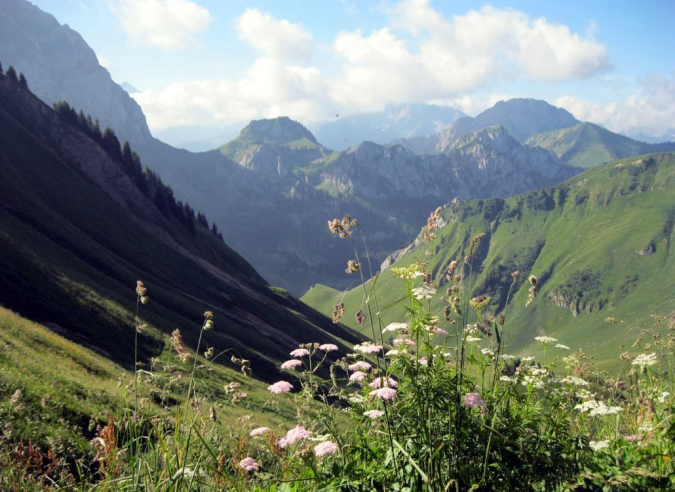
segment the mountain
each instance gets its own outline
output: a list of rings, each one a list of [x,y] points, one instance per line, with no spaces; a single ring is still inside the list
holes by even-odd
[[[357,114],[344,116],[336,115],[336,120],[315,124],[312,128],[318,140],[330,148],[341,150],[357,145],[364,141],[370,141],[381,144],[387,143],[400,138],[408,138],[424,136],[439,132],[459,118],[466,117],[464,113],[454,108],[420,103],[416,104],[390,104],[382,111]]]
[[[405,146],[419,154],[430,154],[441,152],[450,147],[455,140],[465,135],[489,126],[502,125],[510,135],[522,143],[535,134],[571,127],[580,123],[568,111],[551,105],[544,101],[532,99],[511,99],[507,101],[500,101],[474,118],[468,117],[458,119],[447,128],[437,134],[405,140],[398,140],[394,142]]]
[[[140,91],[132,85],[130,83],[124,82],[120,84],[120,87],[126,91],[129,94],[139,93]]]
[[[649,153],[675,151],[675,142],[668,142],[657,144],[650,144],[634,140],[619,134],[614,133],[597,125],[585,122],[571,127],[535,135],[529,138],[526,143],[532,146],[537,146],[554,151],[562,161],[571,165],[585,168],[625,157]]]
[[[507,353],[523,356],[536,350],[534,336],[544,334],[558,339],[562,344],[594,353],[596,358],[610,365],[645,328],[644,338],[650,338],[659,329],[651,315],[672,317],[675,313],[672,293],[675,288],[675,263],[671,248],[675,233],[675,153],[663,153],[624,159],[590,169],[559,185],[505,199],[457,201],[443,208],[442,224],[433,243],[418,241],[391,258],[397,268],[428,259],[427,270],[440,289],[432,301],[432,311],[443,312],[444,279],[448,264],[455,259],[462,261],[472,237],[484,233],[473,260],[473,275],[462,284],[473,286],[468,295],[486,294],[492,298],[488,314],[495,314],[503,310],[512,280],[511,272],[521,271],[521,281],[516,285],[505,328]],[[305,302],[324,312],[331,312],[334,304],[344,301],[346,312],[344,322],[359,330],[352,313],[362,308],[363,288],[357,287],[345,293],[317,285],[302,298]],[[377,281],[379,306],[388,306],[401,298],[404,286],[386,264]],[[539,278],[539,294],[532,307],[525,307],[529,286],[526,279],[532,273]],[[394,310],[382,310],[383,322],[403,321]]]
[[[51,15],[44,12],[26,0],[2,0],[0,11],[0,58],[5,66],[13,65],[22,71],[30,82],[32,91],[45,102],[50,105],[60,100],[66,100],[77,109],[98,119],[103,127],[115,128],[122,142],[126,140],[136,147],[147,144],[152,138],[140,107],[125,90],[113,82],[107,70],[100,65],[95,54],[78,33],[66,25],[62,25]]]
[[[27,75],[31,88],[48,82],[54,94],[37,94],[48,102],[64,99],[77,111],[81,108],[100,120],[100,130],[111,127],[120,141],[128,140],[145,165],[149,165],[172,190],[175,198],[205,213],[216,225],[226,242],[272,284],[299,296],[316,282],[344,289],[354,280],[343,272],[351,249],[345,242],[334,243],[325,221],[348,214],[358,215],[365,230],[376,234],[377,240],[372,241],[370,251],[376,263],[411,241],[429,210],[455,197],[488,197],[545,186],[570,176],[570,169],[564,166],[549,176],[552,153],[517,152],[521,156],[512,163],[491,167],[487,160],[502,155],[489,149],[479,150],[470,158],[449,151],[445,157],[425,160],[395,150],[389,153],[367,144],[348,154],[330,151],[303,126],[286,118],[254,122],[229,144],[207,152],[194,153],[169,146],[151,136],[139,107],[122,88],[114,83],[105,69],[99,66],[93,52],[79,35],[24,0],[6,0],[0,13],[0,59],[5,67],[12,63]],[[377,157],[382,152],[384,166],[393,153],[400,153],[400,163],[405,166],[409,177],[418,177],[424,185],[408,207],[402,203],[396,186],[389,186],[397,178],[379,173],[378,164],[366,159]],[[414,123],[429,107],[391,108],[389,115],[392,120]],[[525,154],[542,156],[544,173],[536,171],[539,164]],[[512,173],[517,169],[524,169],[528,176],[522,183]],[[434,179],[428,168],[444,177]],[[360,190],[352,194],[343,184]],[[46,56],[42,49],[56,52],[53,56]],[[457,177],[443,175],[453,173],[458,165]],[[120,111],[120,119],[108,117]],[[27,60],[30,71],[22,65]]]
[[[165,350],[169,333],[179,326],[187,343],[194,345],[206,309],[215,314],[215,329],[205,333],[205,343],[219,351],[233,348],[252,362],[256,376],[266,380],[276,377],[278,364],[300,343],[315,341],[343,344],[357,342],[360,337],[310,309],[281,289],[272,289],[249,264],[206,227],[207,219],[189,219],[194,210],[170,197],[170,191],[151,170],[141,174],[141,162],[129,172],[124,151],[110,133],[83,132],[62,105],[58,114],[20,84],[3,75],[0,79],[0,251],[0,303],[25,317],[54,327],[71,338],[126,366],[133,363],[134,316],[136,279],[144,280],[151,302],[142,308],[142,318],[149,328],[140,336],[139,351],[143,362]]]
[[[349,193],[367,199],[406,198],[405,208],[414,207],[408,199],[431,197],[447,201],[452,198],[505,197],[528,190],[546,187],[571,177],[579,171],[562,164],[552,152],[522,145],[510,136],[503,126],[498,125],[474,132],[456,141],[441,154],[426,156],[418,156],[401,146],[385,147],[366,142],[341,154],[331,165],[322,171],[323,188],[328,183],[332,189],[345,190]],[[420,213],[429,213],[428,208]]]

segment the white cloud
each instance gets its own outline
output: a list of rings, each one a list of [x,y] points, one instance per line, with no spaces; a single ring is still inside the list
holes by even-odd
[[[303,27],[257,9],[248,9],[234,22],[239,37],[263,54],[240,79],[225,79],[172,85],[161,91],[149,91],[135,96],[146,114],[153,129],[199,122],[218,122],[285,115],[307,122],[326,117],[336,111],[342,114],[380,109],[390,102],[453,101],[470,115],[478,113],[503,94],[476,97],[472,92],[504,80],[524,80],[547,83],[591,77],[609,67],[606,48],[594,39],[594,24],[582,35],[572,33],[568,27],[548,22],[511,9],[484,8],[447,19],[432,7],[428,0],[403,0],[388,11],[389,24],[371,32],[343,31],[336,35],[329,51],[340,65],[334,77],[327,77],[316,68],[305,66],[311,59],[313,38]],[[145,0],[141,3],[165,6],[172,0]],[[135,4],[130,0],[124,0],[127,6]]]
[[[108,0],[108,6],[121,22],[124,29],[131,39],[136,43],[159,47],[166,50],[173,50],[182,48],[192,43],[194,35],[207,29],[212,20],[209,10],[190,0]]]
[[[236,27],[240,38],[251,44],[255,48],[269,57],[277,59],[309,61],[311,56],[312,35],[297,24],[293,24],[286,20],[278,20],[271,15],[258,9],[249,9],[236,20]]]
[[[151,128],[155,131],[174,126],[189,125],[216,125],[234,121],[285,116],[304,122],[322,119],[334,111],[333,104],[327,97],[328,89],[318,69],[285,65],[278,60],[262,58],[257,60],[241,80],[215,80],[173,84],[160,91],[148,91],[131,95],[142,107]]]
[[[614,102],[603,106],[594,102],[568,95],[556,99],[551,103],[569,110],[578,120],[588,121],[606,126],[610,130],[626,134],[644,134],[653,137],[662,137],[672,139],[675,132],[675,72],[665,76],[655,75],[643,80],[639,91],[619,102]]]

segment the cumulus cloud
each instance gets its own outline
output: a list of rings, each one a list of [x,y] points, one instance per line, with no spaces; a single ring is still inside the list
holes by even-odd
[[[554,100],[552,104],[565,108],[569,111],[578,119],[603,125],[613,131],[631,135],[642,134],[657,138],[661,137],[672,139],[675,134],[675,72],[665,76],[661,75],[653,75],[642,81],[640,90],[621,101],[603,105],[587,100],[568,95],[562,96]]]
[[[194,41],[194,35],[207,29],[212,20],[209,10],[190,0],[109,0],[108,5],[111,10],[120,21],[125,31],[134,42],[159,47],[166,50],[173,50],[182,48]]]
[[[142,107],[153,130],[160,130],[168,127],[186,125],[217,125],[225,122],[287,116],[305,122],[325,118],[333,109],[333,103],[327,98],[328,88],[318,69],[312,67],[288,66],[277,60],[269,58],[259,58],[240,80],[214,80],[172,84],[160,91],[151,90],[132,95]]]
[[[567,26],[551,23],[543,18],[534,19],[519,11],[486,7],[447,19],[434,9],[427,0],[403,0],[388,10],[388,24],[372,31],[342,31],[335,36],[328,51],[339,65],[329,78],[307,63],[311,60],[313,37],[302,27],[257,9],[248,9],[234,22],[239,38],[261,52],[261,56],[241,78],[174,84],[161,91],[151,91],[135,96],[143,108],[153,129],[198,121],[220,122],[274,116],[283,114],[308,122],[326,117],[336,110],[341,114],[380,109],[393,102],[457,101],[460,108],[472,114],[479,112],[494,98],[473,95],[478,88],[487,93],[496,81],[521,79],[544,83],[587,78],[605,70],[609,64],[605,46],[595,40],[593,25],[582,35],[571,32]],[[154,5],[167,5],[171,0],[143,0]]]
[[[312,35],[297,24],[293,24],[286,20],[278,20],[271,15],[258,9],[249,9],[236,20],[236,27],[240,38],[249,43],[267,56],[275,59],[309,61],[311,56]]]

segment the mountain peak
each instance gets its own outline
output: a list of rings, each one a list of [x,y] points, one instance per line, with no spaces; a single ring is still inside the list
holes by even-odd
[[[317,145],[319,144],[313,134],[298,122],[290,119],[289,117],[284,116],[271,119],[252,120],[241,132],[238,138],[252,140],[257,143],[278,144],[283,144],[303,139],[304,138]]]

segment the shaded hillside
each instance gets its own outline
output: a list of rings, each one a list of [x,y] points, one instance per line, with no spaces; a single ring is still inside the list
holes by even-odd
[[[17,82],[0,75],[0,250],[0,303],[33,320],[56,325],[70,337],[126,365],[132,361],[134,288],[137,278],[145,281],[151,301],[144,311],[149,328],[141,337],[140,349],[143,360],[162,350],[164,333],[180,328],[188,342],[193,344],[205,309],[215,312],[216,329],[207,333],[206,343],[218,352],[233,347],[252,360],[256,375],[271,379],[276,372],[275,364],[300,343],[314,340],[341,344],[357,342],[355,334],[336,325],[282,291],[271,289],[249,264],[197,221],[194,234],[173,216],[165,216],[124,170],[124,165],[77,128],[69,124]]]
[[[651,314],[671,316],[675,311],[675,268],[671,248],[675,235],[675,154],[667,153],[628,158],[591,169],[560,185],[544,190],[502,199],[457,202],[446,207],[442,213],[446,225],[440,229],[435,242],[414,244],[396,263],[398,267],[415,262],[415,258],[430,262],[427,268],[436,282],[442,283],[449,261],[462,259],[472,237],[485,232],[474,261],[473,295],[483,293],[492,297],[491,309],[501,309],[505,302],[513,271],[520,270],[523,278],[532,273],[540,278],[540,295],[531,307],[525,308],[529,285],[518,284],[512,306],[508,312],[507,343],[509,353],[523,353],[532,347],[534,335],[553,336],[569,347],[590,350],[599,358],[613,358],[622,352],[621,345],[631,343],[643,327],[652,326]],[[335,304],[343,298],[347,312],[343,321],[359,329],[352,315],[363,306],[363,291],[360,287],[344,294],[318,285],[303,296],[304,301],[328,314]],[[385,269],[377,281],[379,307],[388,306],[402,297],[402,282]],[[382,309],[384,322],[401,321],[398,310]],[[440,299],[444,292],[442,287],[432,302],[441,315],[445,306]]]
[[[530,137],[526,143],[532,146],[539,146],[551,150],[556,153],[563,162],[574,166],[586,168],[621,158],[649,153],[675,151],[675,143],[671,142],[652,144],[637,141],[616,133],[612,132],[592,123],[581,123],[572,127],[540,134]]]

